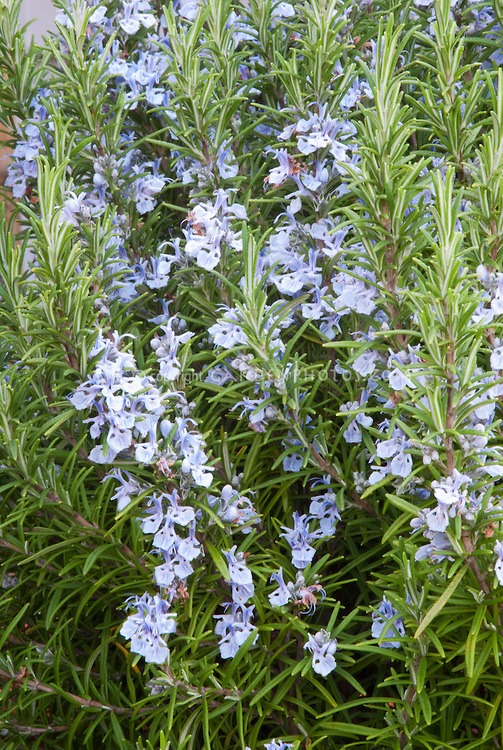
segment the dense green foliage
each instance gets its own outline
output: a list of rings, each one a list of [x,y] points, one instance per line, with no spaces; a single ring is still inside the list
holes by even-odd
[[[16,3],[0,0],[0,122],[12,131],[14,157],[8,182],[18,202],[0,231],[0,727],[2,748],[116,748],[136,750],[388,749],[466,750],[503,747],[502,650],[503,575],[501,386],[503,301],[503,103],[501,7],[473,3],[312,0],[291,5],[264,0],[161,3],[77,2],[58,16],[59,34],[26,50]],[[126,600],[160,591],[176,614],[176,632],[161,631],[169,651],[149,660],[123,623],[135,613]],[[190,521],[176,521],[178,574],[157,586],[161,549],[146,521],[156,499],[176,496]],[[235,569],[254,578],[247,605],[251,623],[240,641],[214,627],[237,599]],[[99,381],[104,351],[121,363],[116,380]],[[280,600],[270,576],[281,570],[291,586]],[[129,426],[114,428],[112,416],[131,408]],[[330,648],[316,665],[320,632]],[[155,412],[148,443],[142,427]],[[119,483],[131,482],[122,503]],[[199,552],[182,554],[191,539]],[[181,574],[180,554],[191,572]]]

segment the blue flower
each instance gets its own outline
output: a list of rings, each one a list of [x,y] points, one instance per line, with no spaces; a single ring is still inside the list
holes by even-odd
[[[337,639],[331,639],[329,634],[326,631],[322,630],[313,635],[309,635],[308,642],[304,645],[312,654],[312,662],[313,670],[322,676],[326,676],[336,668],[336,662],[334,656],[337,646]]]
[[[123,18],[119,19],[119,24],[124,31],[128,34],[133,34],[137,33],[141,25],[145,27],[150,27],[156,24],[156,18],[150,13],[141,11],[151,11],[150,3],[145,0],[134,0],[130,2],[123,1]]]
[[[223,605],[227,609],[230,605],[231,609],[230,614],[218,615],[214,615],[215,619],[220,620],[215,627],[215,634],[223,636],[219,642],[220,653],[222,658],[233,658],[236,654],[239,648],[257,628],[249,622],[254,609],[254,606],[247,607],[233,603],[227,603]],[[254,644],[258,637],[258,631],[253,642]]]
[[[312,539],[320,538],[320,530],[313,532],[309,532],[309,523],[313,518],[304,514],[300,517],[298,512],[293,513],[294,525],[293,529],[284,526],[280,527],[286,532],[279,535],[286,539],[292,548],[292,562],[295,567],[299,569],[305,568],[312,560],[316,550],[308,543]]]
[[[128,617],[119,633],[131,641],[131,651],[142,655],[147,662],[161,664],[165,662],[169,652],[165,641],[162,636],[176,631],[176,615],[169,612],[169,603],[156,594],[153,598],[146,593],[141,597],[135,596],[131,598],[127,604],[128,608],[134,606],[137,611]]]
[[[293,583],[285,584],[281,567],[278,572],[271,574],[270,579],[278,584],[278,588],[268,596],[271,606],[282,606],[288,603],[292,599],[294,598],[293,589]]]
[[[223,553],[226,558],[228,565],[231,583],[242,585],[248,585],[252,584],[252,572],[246,567],[246,563],[244,553],[240,552],[235,553],[238,545],[234,545],[230,551],[224,551]]]
[[[398,635],[403,637],[405,634],[405,628],[401,617],[398,617],[399,612],[383,595],[383,599],[376,611],[372,613],[372,623],[371,634],[373,638],[379,638],[386,627],[385,638],[388,640],[379,644],[382,648],[401,648],[401,641],[391,641],[390,639]]]
[[[241,530],[245,535],[251,532],[251,524],[255,524],[260,522],[260,518],[257,514],[250,499],[245,496],[240,496],[239,492],[227,483],[222,489],[220,499],[213,495],[208,495],[208,503],[211,508],[216,507],[217,516],[226,523],[235,525],[242,526]]]
[[[494,550],[498,558],[494,566],[494,570],[499,583],[503,586],[503,544],[501,541],[497,541],[495,545]]]

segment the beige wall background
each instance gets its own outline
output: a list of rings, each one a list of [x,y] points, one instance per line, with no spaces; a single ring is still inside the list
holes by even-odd
[[[34,19],[34,23],[29,26],[27,33],[27,37],[34,36],[36,41],[41,41],[42,36],[50,29],[55,29],[54,18],[56,14],[56,10],[50,0],[23,0],[20,13],[20,20],[22,25]]]

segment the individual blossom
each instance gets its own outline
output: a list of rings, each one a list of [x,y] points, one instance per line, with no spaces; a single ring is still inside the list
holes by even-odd
[[[269,601],[272,606],[282,606],[288,603],[292,599],[294,598],[293,587],[293,583],[290,582],[286,584],[283,578],[283,572],[281,567],[278,572],[271,574],[270,579],[278,584],[278,588],[269,595]]]
[[[194,571],[190,562],[201,553],[201,545],[195,538],[194,527],[191,527],[191,532],[188,538],[184,539],[173,531],[173,542],[169,552],[164,549],[157,550],[164,559],[164,563],[156,567],[154,571],[154,578],[157,585],[165,589],[170,599],[177,598],[180,594],[181,588],[185,587],[186,580]]]
[[[372,623],[371,634],[373,638],[380,638],[381,634],[385,631],[385,637],[387,640],[379,644],[382,648],[401,648],[401,642],[396,640],[391,641],[390,638],[396,638],[397,634],[402,637],[406,634],[402,619],[399,615],[398,611],[383,595],[383,599],[376,611],[372,612]]]
[[[273,5],[271,14],[272,18],[279,17],[286,18],[290,18],[295,16],[295,11],[294,7],[290,3],[282,2],[274,2]]]
[[[175,524],[187,527],[195,521],[195,512],[193,508],[189,506],[181,506],[178,502],[178,493],[175,488],[171,494],[165,493],[158,495],[154,494],[150,502],[150,506],[147,512],[147,517],[141,520],[141,526],[144,533],[154,533],[154,546],[167,551],[171,551],[172,545],[168,540],[172,538]],[[166,499],[169,503],[165,509],[164,505]]]
[[[265,179],[268,183],[275,187],[282,185],[288,177],[292,176],[302,169],[301,165],[297,165],[293,159],[288,153],[286,149],[271,149],[273,148],[267,150],[273,154],[279,162],[278,166],[270,170],[269,174]]]
[[[278,417],[279,413],[274,404],[268,402],[268,398],[252,399],[246,397],[234,405],[231,410],[233,411],[241,406],[242,410],[240,417],[241,418],[249,411],[249,426],[256,432],[265,432],[268,423]],[[247,372],[253,372],[251,369]]]
[[[235,545],[228,551],[222,551],[227,561],[231,583],[242,585],[248,585],[252,584],[252,572],[247,568],[245,554],[240,551],[236,553],[237,545]]]
[[[187,20],[192,21],[196,18],[198,12],[201,6],[200,0],[175,0],[173,4],[174,10],[183,18]]]
[[[503,544],[500,540],[495,543],[494,551],[498,557],[494,566],[494,570],[497,578],[500,585],[503,585]]]
[[[459,507],[464,506],[467,494],[467,489],[461,489],[463,484],[471,484],[471,477],[461,474],[458,470],[454,469],[452,474],[445,479],[438,481],[433,481],[431,484],[436,500],[450,506],[455,504]]]
[[[292,549],[292,562],[295,567],[299,569],[304,569],[312,560],[316,551],[309,543],[311,540],[320,538],[320,529],[315,532],[310,532],[309,528],[309,524],[313,517],[303,514],[302,516],[296,511],[293,515],[294,525],[293,529],[283,526],[281,527],[285,532],[279,535],[284,537],[290,545]]]
[[[165,511],[162,500],[163,500],[163,492],[159,495],[154,492],[148,500],[146,512],[146,517],[139,519],[141,521],[140,525],[144,534],[155,534],[158,530],[165,519]]]
[[[467,511],[467,500],[468,490],[461,487],[466,484],[470,484],[472,480],[469,476],[461,474],[458,470],[454,469],[453,473],[446,478],[438,481],[433,481],[431,485],[437,504],[434,508],[430,510],[426,509],[422,511],[421,518],[419,525],[424,524],[430,533],[445,533],[449,524],[449,519],[459,515],[465,515]]]
[[[222,489],[220,498],[213,495],[208,495],[208,503],[210,507],[215,509],[217,516],[225,523],[242,527],[241,530],[245,535],[252,531],[251,524],[259,523],[260,520],[250,499],[241,494],[228,483]]]
[[[194,336],[194,333],[190,331],[183,332],[186,326],[185,321],[179,319],[176,315],[168,320],[166,325],[161,325],[162,335],[151,340],[151,346],[154,350],[159,361],[160,367],[159,372],[160,376],[170,381],[174,380],[179,376],[181,366],[177,356],[178,349],[181,344],[184,344]]]
[[[204,382],[219,386],[223,386],[226,382],[235,380],[235,376],[233,374],[226,365],[219,364],[214,366],[209,369],[205,378]]]
[[[331,638],[328,632],[321,630],[314,635],[310,634],[308,641],[304,646],[312,653],[312,666],[314,671],[322,676],[326,676],[335,669],[337,665],[334,657],[337,647],[337,640]]]
[[[136,479],[125,469],[123,474],[122,469],[113,469],[112,471],[108,472],[104,479],[113,478],[119,480],[120,484],[115,493],[111,498],[111,500],[117,500],[117,510],[119,513],[131,503],[134,498],[140,494],[144,490]]]
[[[191,476],[197,486],[209,487],[212,482],[214,468],[207,465],[208,457],[203,449],[204,441],[201,434],[190,427],[196,424],[194,420],[186,416],[177,416],[174,423],[167,419],[163,420],[160,425],[161,434],[169,441],[169,447],[174,453],[176,458],[182,459],[181,470],[184,475]],[[178,400],[178,406],[182,408],[188,404],[181,393],[173,393]]]
[[[409,351],[402,350],[396,353],[392,352],[389,357],[387,364],[390,370],[387,374],[388,381],[391,388],[396,391],[404,390],[406,388],[415,388],[413,381],[408,377],[404,371],[408,364],[417,364],[420,360],[413,348],[409,344]]]
[[[376,365],[380,360],[381,356],[379,351],[367,348],[351,363],[351,368],[361,376],[366,377],[370,375],[374,372]]]
[[[318,520],[321,538],[330,538],[335,534],[337,522],[341,520],[340,514],[336,502],[336,496],[332,489],[328,489],[325,493],[313,497],[309,509],[312,518]],[[322,482],[327,485],[330,481],[330,477],[326,477]]]
[[[289,451],[282,462],[283,468],[285,472],[295,472],[300,471],[304,463],[305,455],[305,443],[297,438],[293,437],[290,431],[288,437],[282,440],[282,446]],[[310,440],[311,446],[319,453],[321,449],[315,437],[312,439],[313,433],[315,426],[311,417],[308,414],[303,421],[299,425],[302,429],[306,438]],[[304,392],[300,397],[301,402],[306,394]],[[302,449],[300,452],[294,449],[298,447]]]
[[[240,584],[232,583],[232,600],[234,604],[242,605],[246,604],[254,595],[255,591],[253,583],[249,584]]]
[[[342,174],[346,174],[345,164],[351,161],[348,153],[351,149],[351,139],[356,133],[356,127],[347,120],[343,122],[331,118],[327,113],[324,105],[318,102],[315,113],[310,113],[308,118],[301,118],[295,123],[286,127],[279,136],[283,140],[290,140],[294,134],[297,139],[297,148],[301,154],[308,155],[318,151],[325,151],[333,156],[336,169]]]
[[[138,33],[141,25],[148,28],[156,24],[156,17],[150,13],[152,9],[148,0],[133,0],[130,2],[123,0],[122,18],[119,19],[119,25],[129,35]]]
[[[66,197],[61,214],[61,221],[67,221],[77,228],[81,224],[90,224],[93,218],[102,214],[106,208],[106,203],[103,190],[79,193],[78,195],[70,191],[66,193]]]
[[[144,97],[147,103],[153,106],[165,105],[167,115],[170,98],[169,92],[160,83],[161,76],[168,66],[167,60],[162,53],[152,49],[144,50],[139,48],[125,59],[121,53],[121,47],[117,39],[112,44],[112,50],[110,55],[109,70],[110,74],[116,77],[116,85],[125,88],[125,98],[132,110],[136,109],[140,100]],[[153,35],[149,38],[154,42],[155,36]]]
[[[310,249],[306,255],[292,248],[288,253],[275,251],[269,255],[268,264],[275,266],[275,272],[282,269],[283,273],[274,273],[269,276],[269,280],[274,283],[280,293],[289,296],[297,295],[301,290],[306,289],[312,294],[318,293],[321,298],[316,302],[308,308],[306,303],[301,309],[305,308],[305,317],[313,317],[318,319],[324,311],[328,311],[330,307],[320,295],[326,293],[327,287],[320,289],[322,282],[322,275],[321,270],[317,265],[317,259],[320,254],[318,250]]]
[[[172,599],[176,596],[176,592],[180,582],[184,584],[186,580],[194,571],[189,561],[185,558],[177,553],[178,535],[173,533],[173,540],[172,553],[164,550],[159,550],[161,555],[164,559],[164,563],[158,566],[154,570],[154,579],[157,585],[165,590]]]
[[[215,628],[215,633],[222,636],[219,642],[220,653],[222,658],[233,658],[239,649],[245,642],[257,629],[250,621],[254,610],[254,605],[248,607],[234,603],[227,603],[223,605],[227,610],[230,606],[230,612],[222,615],[214,615],[215,619],[219,620]],[[258,637],[257,631],[253,643],[255,643]]]
[[[404,452],[411,447],[412,442],[406,435],[402,429],[394,425],[391,437],[387,439],[377,441],[376,446],[376,455],[382,460],[386,461],[386,464],[379,466],[373,466],[374,470],[369,478],[370,484],[374,484],[383,479],[388,475],[393,475],[399,477],[405,478],[409,476],[413,467],[412,455]],[[389,425],[388,421],[384,420],[379,429],[387,430]]]
[[[246,320],[246,311],[241,308],[231,308],[223,304],[218,308],[223,313],[218,321],[207,330],[213,339],[214,346],[230,349],[241,344],[250,345],[247,335],[244,330],[243,325]],[[267,341],[268,352],[277,359],[285,350],[285,345],[281,338],[281,330],[292,325],[293,319],[290,313],[285,315],[283,301],[264,306],[264,326],[261,334]]]
[[[269,595],[269,601],[272,606],[282,606],[292,600],[298,605],[302,604],[306,609],[302,614],[311,614],[316,610],[317,599],[316,595],[319,591],[323,600],[326,595],[324,589],[320,584],[315,583],[307,586],[304,576],[301,571],[297,571],[296,581],[285,583],[281,567],[277,573],[273,573],[270,577],[270,581],[274,581],[278,584],[278,588]]]
[[[222,249],[224,245],[238,252],[242,250],[241,232],[234,230],[232,223],[234,219],[247,220],[245,207],[238,203],[228,204],[230,192],[220,189],[215,192],[215,202],[208,201],[198,204],[192,208],[187,219],[187,228],[184,232],[187,241],[184,250],[186,256],[192,259],[200,267],[209,271],[213,270],[221,260]]]
[[[354,108],[360,102],[363,97],[371,99],[373,95],[372,89],[366,80],[362,79],[357,76],[353,80],[352,84],[350,85],[340,103],[341,109],[346,110]],[[335,69],[338,74],[342,75],[343,71],[339,61],[338,61]]]
[[[363,390],[359,400],[342,404],[340,408],[340,412],[358,411],[349,423],[343,433],[343,436],[346,442],[352,444],[357,444],[362,442],[362,433],[361,428],[366,428],[372,426],[374,420],[363,411],[363,405],[369,396],[368,391]]]
[[[237,345],[247,343],[247,338],[241,326],[241,321],[236,311],[226,306],[222,305],[219,310],[224,314],[219,321],[209,328],[208,332],[213,339],[214,345],[226,349],[230,349]]]
[[[428,522],[429,511],[426,509],[418,511],[418,516],[412,519],[410,523],[413,530],[422,530],[425,538],[429,540],[429,544],[424,545],[418,548],[415,554],[415,561],[426,559],[436,563],[446,558],[450,560],[454,559],[448,554],[453,551],[451,543],[447,535],[441,531],[434,531],[429,527]]]
[[[166,253],[161,253],[156,256],[151,255],[147,258],[140,258],[133,267],[125,266],[123,277],[116,282],[116,287],[119,293],[121,300],[126,302],[130,299],[134,299],[138,294],[135,287],[139,285],[143,285],[153,289],[162,289],[167,286],[170,279],[170,275],[172,264],[180,262],[179,248],[175,247],[175,254],[171,255]],[[164,312],[161,316],[157,316],[151,322],[158,324],[158,318],[162,323],[167,324],[169,320],[169,316]],[[163,303],[163,308],[165,307],[167,303]]]
[[[154,162],[147,162],[141,165],[132,164],[132,170],[137,176],[135,180],[129,184],[127,191],[131,193],[131,197],[135,202],[137,210],[141,215],[153,210],[157,203],[154,197],[157,194],[164,188],[167,178],[159,173]],[[153,169],[153,174],[146,170]]]
[[[374,311],[376,306],[375,302],[379,296],[379,291],[376,281],[375,272],[356,266],[352,270],[351,274],[343,270],[340,271],[332,277],[333,292],[335,298],[332,303],[335,311],[340,315],[346,315],[353,311],[360,314],[369,315]],[[363,247],[359,246],[363,251]]]

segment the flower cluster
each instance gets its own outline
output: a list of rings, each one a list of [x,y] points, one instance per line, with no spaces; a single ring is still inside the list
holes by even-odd
[[[161,636],[176,632],[176,617],[174,613],[169,612],[167,603],[159,595],[151,596],[145,594],[141,597],[132,597],[127,603],[128,608],[136,607],[136,612],[128,616],[121,629],[121,635],[131,640],[131,650],[141,655],[149,662],[160,664],[166,661],[168,650],[165,640]]]
[[[51,90],[40,90],[30,104],[31,116],[20,132],[22,136],[15,147],[13,154],[13,162],[9,166],[5,185],[12,188],[14,198],[21,198],[26,195],[29,183],[36,179],[38,171],[37,157],[48,148],[52,149],[54,125],[44,100],[51,100],[53,96]]]
[[[222,251],[227,247],[235,251],[241,251],[240,231],[235,230],[231,222],[235,219],[246,220],[247,216],[245,208],[237,203],[228,204],[229,193],[219,188],[214,202],[209,201],[195,205],[190,212],[187,219],[187,228],[184,232],[186,240],[184,254],[202,268],[212,272],[222,260]]]
[[[112,463],[119,453],[134,447],[136,461],[150,464],[157,452],[157,431],[159,420],[165,409],[163,393],[155,386],[151,377],[138,374],[136,362],[132,354],[118,350],[119,341],[124,337],[115,332],[111,339],[105,339],[101,331],[99,336],[89,355],[91,359],[99,353],[100,358],[91,377],[76,389],[70,400],[74,407],[79,410],[94,408],[98,415],[84,421],[91,424],[90,435],[97,440],[103,432],[103,444],[94,447],[89,456],[91,460],[100,463]]]

